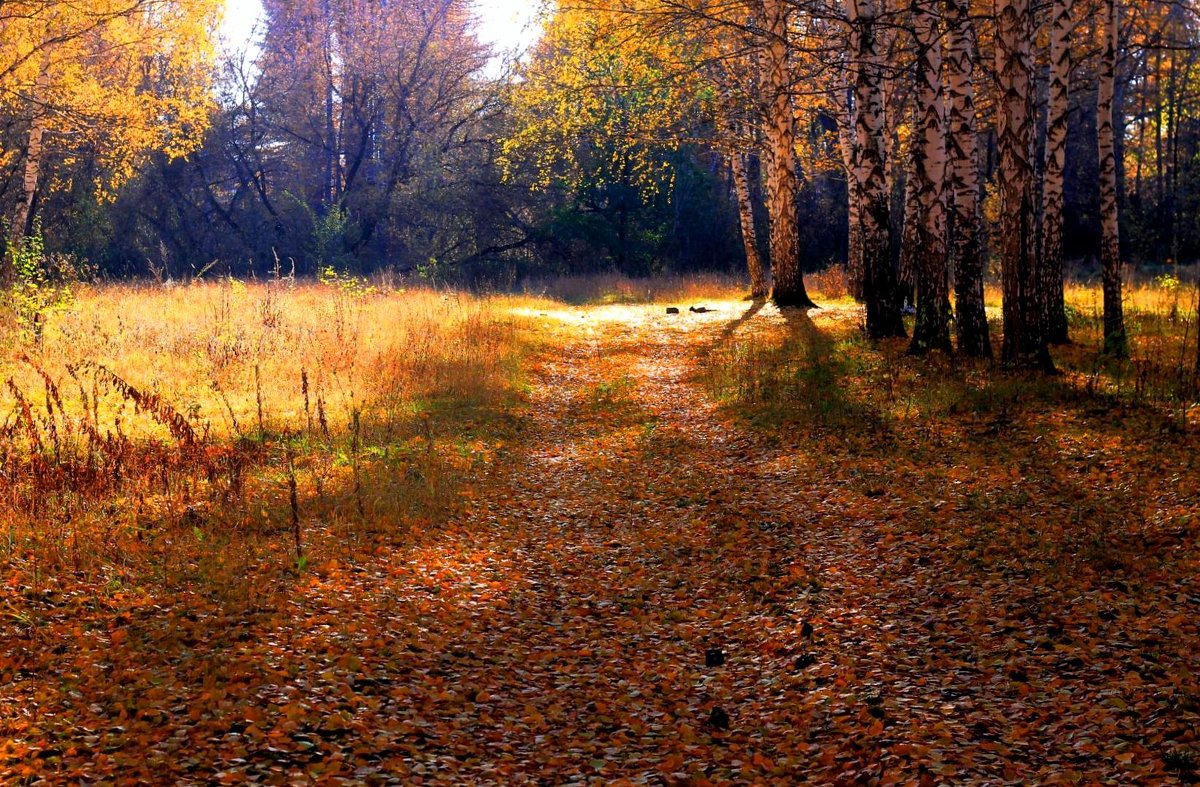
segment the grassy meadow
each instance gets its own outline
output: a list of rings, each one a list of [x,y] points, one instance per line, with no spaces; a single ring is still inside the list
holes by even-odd
[[[258,563],[304,564],[313,542],[332,535],[336,543],[374,533],[396,535],[446,515],[459,485],[508,442],[522,391],[522,357],[530,343],[513,309],[528,300],[425,290],[382,289],[354,280],[308,284],[225,281],[171,287],[115,285],[82,289],[68,306],[49,313],[36,340],[10,322],[2,336],[0,468],[6,478],[0,502],[0,557],[8,581],[34,587],[63,574],[121,587],[125,582],[211,580],[218,587],[250,577]]]
[[[907,358],[901,341],[873,347],[861,337],[859,308],[845,296],[844,280],[837,270],[811,277],[810,287],[826,308],[806,317],[750,321],[763,307],[741,300],[741,282],[721,277],[640,280],[612,277],[562,279],[530,284],[525,295],[494,295],[377,285],[349,278],[321,283],[219,281],[186,285],[102,285],[80,289],[69,304],[42,315],[36,337],[9,318],[0,331],[0,425],[0,563],[8,586],[35,588],[68,576],[107,586],[191,583],[246,590],[258,571],[301,570],[314,553],[329,558],[367,537],[400,538],[448,516],[464,489],[520,445],[527,364],[579,328],[567,320],[548,330],[537,315],[563,308],[585,324],[590,310],[607,304],[720,306],[733,320],[717,342],[696,346],[698,375],[713,398],[775,441],[796,433],[831,435],[871,457],[906,450],[914,458],[945,449],[946,434],[973,450],[992,451],[1011,425],[1027,417],[1060,422],[1085,412],[1124,443],[1161,434],[1176,440],[1196,429],[1195,288],[1170,277],[1136,284],[1126,297],[1133,352],[1123,361],[1100,355],[1099,287],[1074,284],[1067,293],[1075,344],[1055,351],[1060,376],[1036,378],[1006,374],[989,364]],[[998,292],[989,291],[994,337],[999,329]]]

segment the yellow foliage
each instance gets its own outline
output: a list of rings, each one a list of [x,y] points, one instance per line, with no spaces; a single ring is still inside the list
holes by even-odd
[[[712,100],[693,66],[699,54],[677,28],[657,23],[653,14],[638,14],[655,6],[653,0],[615,3],[601,0],[582,6],[552,6],[546,16],[541,44],[510,97],[519,125],[504,145],[505,164],[510,172],[523,160],[531,163],[543,188],[560,181],[575,189],[588,179],[595,184],[620,183],[633,186],[649,197],[670,181],[670,155],[684,139],[686,126],[693,128]]]
[[[162,151],[174,158],[198,149],[212,109],[211,87],[214,30],[223,4],[220,0],[89,0],[79,3],[48,3],[35,1],[6,3],[0,31],[4,46],[0,59],[0,115],[21,120],[41,116],[46,128],[48,145],[66,157],[85,149],[98,158],[97,188],[103,197],[133,176],[141,159],[150,151]]]

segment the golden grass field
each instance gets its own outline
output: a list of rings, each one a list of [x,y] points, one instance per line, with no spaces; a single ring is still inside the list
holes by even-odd
[[[381,291],[362,283],[306,284],[221,282],[174,287],[110,286],[83,289],[73,305],[49,316],[40,342],[22,341],[12,329],[0,341],[4,349],[0,406],[5,416],[0,462],[7,477],[1,501],[0,560],[30,583],[65,569],[82,574],[100,572],[117,584],[132,575],[184,578],[209,571],[239,576],[265,543],[303,555],[307,533],[291,533],[291,485],[305,521],[325,532],[343,527],[348,520],[369,520],[373,529],[409,527],[449,506],[447,491],[485,450],[479,438],[505,430],[503,415],[521,391],[521,321],[512,310],[522,299],[419,290]]]
[[[400,533],[445,516],[475,473],[519,445],[526,365],[531,356],[571,336],[573,322],[600,304],[719,304],[736,313],[743,301],[740,281],[719,277],[635,281],[614,276],[534,283],[524,295],[482,295],[418,288],[396,289],[348,279],[322,283],[220,281],[177,286],[109,285],[82,288],[69,306],[48,313],[38,340],[22,337],[10,321],[0,334],[0,469],[6,478],[0,497],[0,560],[7,583],[32,586],[63,573],[111,583],[245,580],[257,564],[268,570],[305,563],[316,542],[338,545],[371,533]],[[1183,428],[1195,423],[1195,289],[1162,279],[1130,287],[1127,300],[1133,359],[1119,362],[1099,356],[1099,290],[1074,284],[1067,291],[1076,343],[1055,353],[1064,375],[1048,384],[1007,375],[985,365],[904,359],[902,343],[873,348],[858,336],[858,307],[846,298],[839,271],[813,276],[809,285],[827,309],[814,315],[816,333],[786,327],[735,333],[720,347],[705,349],[701,373],[715,398],[773,428],[797,418],[857,419],[865,402],[877,418],[918,419],[963,405],[1006,409],[1044,387],[1141,403]],[[574,315],[548,330],[537,315],[564,308]],[[814,342],[824,343],[826,361],[812,365]],[[998,293],[988,292],[998,330]]]

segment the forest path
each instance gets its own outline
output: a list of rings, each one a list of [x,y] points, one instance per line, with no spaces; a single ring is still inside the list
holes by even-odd
[[[798,339],[798,370],[818,368],[836,350],[830,337],[859,318],[853,306],[834,307],[812,316],[737,301],[711,304],[711,312],[664,315],[662,306],[600,306],[545,313],[543,331],[562,340],[533,367],[529,431],[523,459],[502,466],[438,548],[440,556],[416,555],[416,563],[453,565],[426,631],[443,638],[418,660],[461,693],[430,715],[425,688],[425,740],[405,758],[452,782],[742,784],[1131,783],[1157,767],[1161,736],[1188,737],[1162,709],[1164,691],[1122,691],[1125,636],[1094,615],[1107,603],[1102,593],[1053,602],[1046,590],[1007,569],[965,570],[973,544],[950,527],[937,526],[966,466],[935,465],[913,490],[885,458],[899,450],[884,433],[840,460],[806,450],[824,443],[799,435],[770,436],[752,432],[709,398],[703,382],[710,351],[754,335],[768,346],[783,335]],[[868,408],[849,432],[873,435]],[[856,402],[838,399],[840,417],[857,418]],[[1187,637],[1171,637],[1174,658],[1186,657]],[[725,655],[720,667],[705,664],[709,650]],[[980,517],[963,500],[951,510]],[[845,396],[836,383],[823,393]]]
[[[494,764],[550,784],[574,778],[686,778],[703,774],[720,779],[797,778],[814,759],[806,752],[807,711],[800,706],[810,677],[794,663],[812,647],[804,635],[819,604],[814,593],[821,559],[804,544],[824,505],[819,495],[773,464],[778,459],[721,417],[695,381],[698,350],[735,326],[731,318],[758,312],[748,304],[731,303],[705,315],[664,316],[662,307],[611,306],[547,315],[567,326],[565,345],[535,367],[526,461],[501,469],[501,476],[463,516],[465,540],[503,566],[489,581],[504,591],[501,597],[463,599],[458,613],[438,616],[460,621],[449,650],[471,655],[451,668],[449,680],[470,682],[489,697],[489,714],[456,731],[467,748],[501,728],[527,732],[504,736]],[[723,666],[705,666],[709,649],[726,654]]]
[[[499,467],[481,494],[429,549],[413,555],[413,564],[429,566],[436,589],[392,584],[384,591],[396,624],[414,626],[412,673],[434,675],[449,696],[416,684],[408,688],[422,699],[403,712],[422,719],[421,746],[404,760],[452,781],[495,778],[503,783],[593,781],[786,783],[870,780],[887,770],[916,775],[914,760],[941,768],[939,753],[904,746],[896,754],[877,744],[892,723],[883,705],[903,704],[906,729],[934,723],[945,742],[967,735],[948,715],[936,688],[909,681],[903,662],[922,664],[930,632],[919,626],[930,591],[907,576],[903,593],[874,577],[896,568],[874,555],[871,526],[844,518],[825,477],[811,477],[807,461],[764,446],[721,414],[697,381],[705,349],[765,320],[818,335],[805,317],[730,301],[705,314],[664,315],[662,307],[599,307],[546,314],[546,330],[566,337],[534,367],[527,451],[522,460]],[[709,650],[724,653],[724,665],[705,666]]]

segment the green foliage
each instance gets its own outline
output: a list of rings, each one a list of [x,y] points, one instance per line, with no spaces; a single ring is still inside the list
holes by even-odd
[[[416,269],[418,277],[422,280],[434,285],[444,284],[447,280],[448,273],[447,266],[442,263],[435,257],[430,257],[425,264],[418,265]]]
[[[335,288],[346,294],[353,295],[369,295],[377,290],[364,278],[339,269],[331,265],[327,265],[320,268],[318,278],[322,285]]]
[[[1175,293],[1180,289],[1181,283],[1178,277],[1172,273],[1165,273],[1155,277],[1154,281],[1157,286],[1168,293]]]
[[[70,309],[75,303],[72,285],[86,278],[88,272],[86,264],[81,264],[68,255],[46,253],[40,225],[8,251],[14,278],[6,293],[6,300],[17,325],[21,341],[35,344],[40,342],[49,313]]]
[[[315,216],[311,240],[315,258],[319,267],[334,266],[344,268],[350,256],[346,252],[346,238],[350,225],[349,210],[336,204],[329,207],[322,216]]]
[[[300,208],[310,227],[306,253],[319,277],[324,280],[326,270],[347,271],[355,263],[354,255],[349,251],[351,236],[356,229],[348,208],[340,203],[324,206],[323,211],[288,190],[284,195]]]

